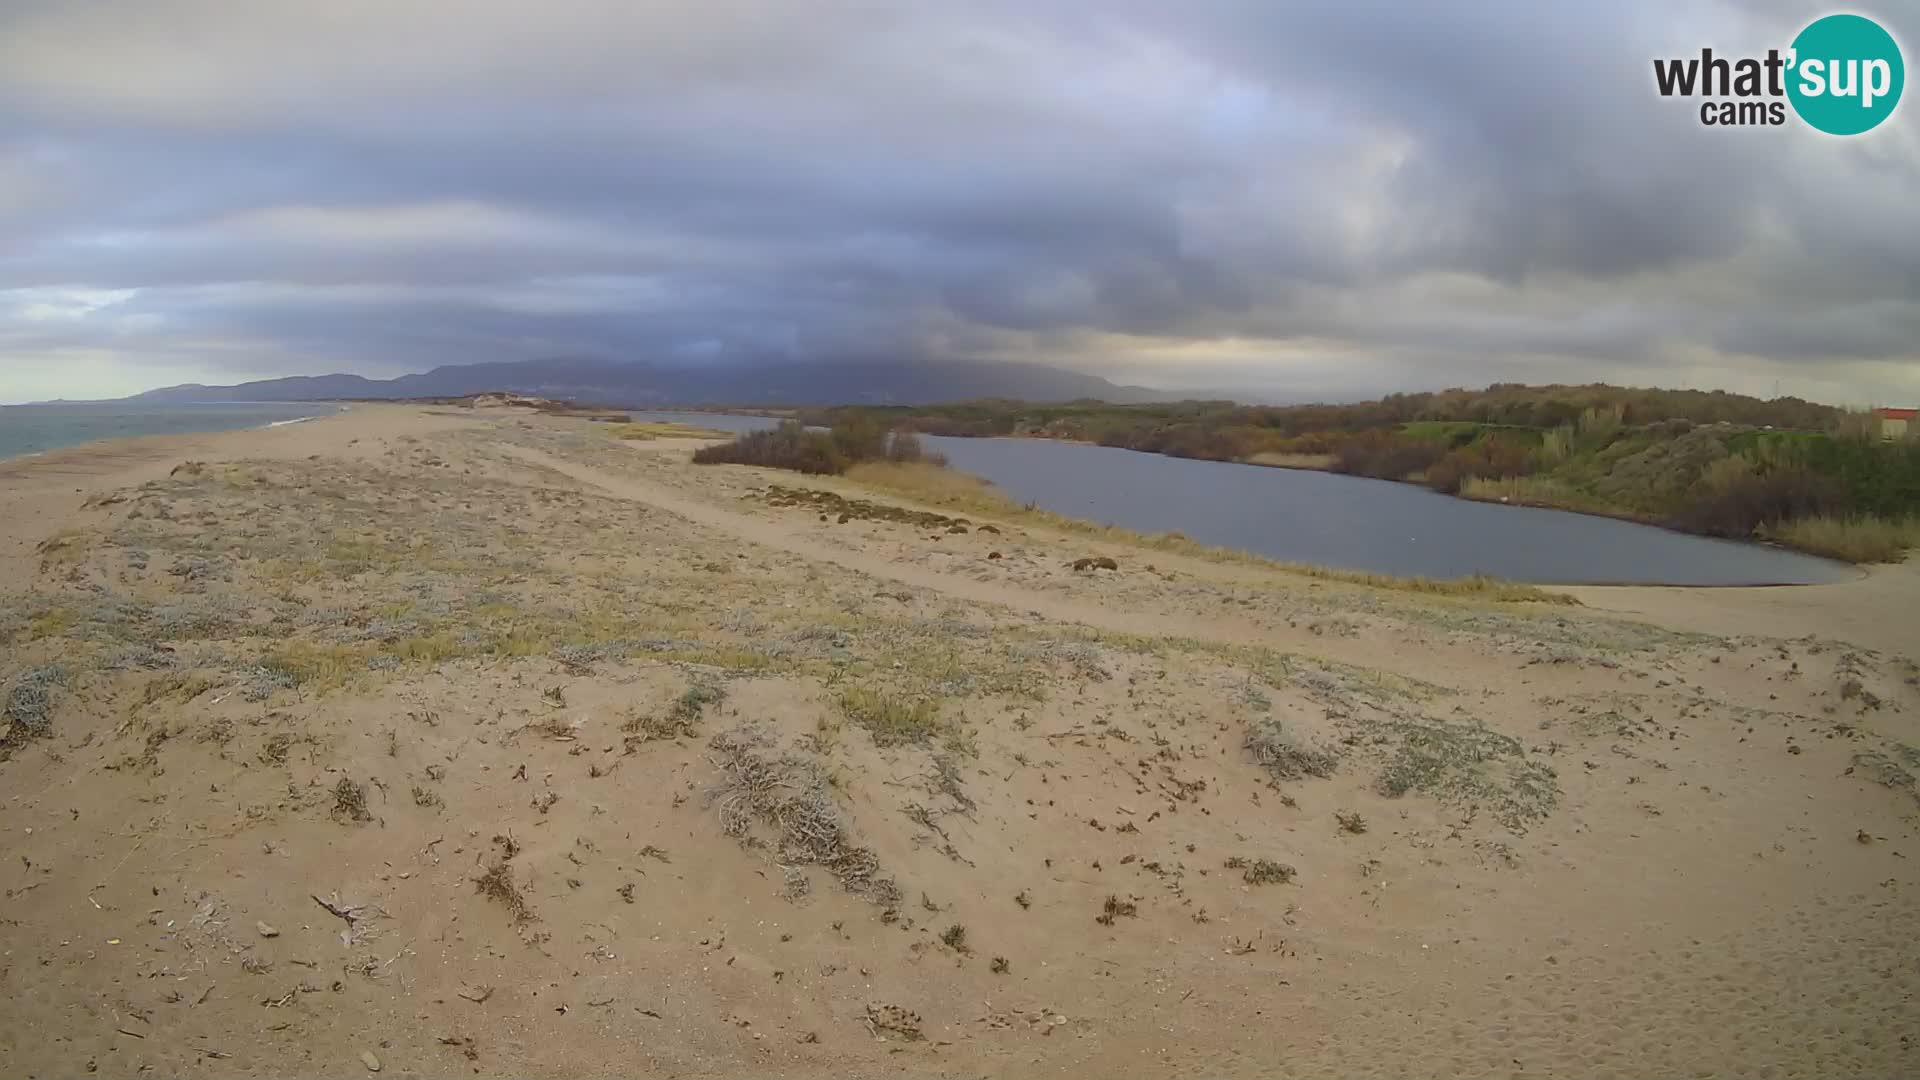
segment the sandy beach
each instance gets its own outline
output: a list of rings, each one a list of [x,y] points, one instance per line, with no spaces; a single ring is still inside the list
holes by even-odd
[[[381,1075],[1895,1077],[1920,1071],[1920,564],[1884,567],[1843,585],[1764,589],[1568,588],[1581,604],[1498,603],[1355,585],[984,518],[948,521],[838,479],[688,462],[693,440],[613,441],[595,424],[519,410],[377,405],[267,430],[98,443],[0,464],[0,643],[4,643],[0,1075]],[[834,495],[903,508],[842,519]]]

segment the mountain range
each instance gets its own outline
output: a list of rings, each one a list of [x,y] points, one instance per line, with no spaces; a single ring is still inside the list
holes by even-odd
[[[763,405],[878,404],[919,404],[998,397],[1040,402],[1095,399],[1118,403],[1162,400],[1166,396],[1145,388],[1116,384],[1099,377],[1041,365],[980,361],[839,362],[750,366],[676,367],[594,360],[534,360],[445,366],[384,380],[346,374],[289,377],[222,386],[187,384],[145,392],[125,400],[154,403],[201,403],[450,397],[497,391],[617,407],[714,404]]]

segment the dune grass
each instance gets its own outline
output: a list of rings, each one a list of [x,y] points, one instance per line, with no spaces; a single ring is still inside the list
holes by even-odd
[[[862,485],[910,496],[925,504],[983,514],[1022,513],[1021,508],[980,477],[949,468],[889,462],[867,462],[852,466],[845,475],[847,479]],[[1027,512],[1045,514],[1044,510]]]
[[[848,469],[844,478],[860,486],[949,510],[1026,524],[1099,539],[1217,561],[1247,564],[1326,581],[1426,594],[1512,602],[1579,603],[1571,597],[1530,586],[1477,575],[1448,581],[1341,570],[1276,560],[1248,552],[1202,544],[1179,533],[1148,534],[1074,518],[1014,502],[983,479],[954,469],[911,463],[869,462]]]
[[[1251,454],[1245,459],[1246,463],[1270,467],[1291,468],[1323,471],[1330,470],[1336,459],[1335,455],[1323,453],[1302,453],[1271,451],[1265,451]]]
[[[642,421],[630,421],[625,423],[603,425],[605,434],[612,439],[630,441],[650,441],[662,438],[726,439],[731,437],[729,432],[674,422]]]
[[[292,685],[315,690],[331,690],[340,688],[366,672],[368,659],[378,650],[372,643],[336,644],[294,640],[272,650],[262,658],[261,667],[265,671],[283,673]]]
[[[1479,501],[1506,503],[1516,505],[1560,509],[1612,517],[1625,517],[1629,516],[1597,499],[1582,495],[1544,476],[1514,476],[1501,478],[1471,477],[1463,481],[1457,493],[1459,497]]]
[[[868,730],[877,747],[924,743],[944,729],[936,704],[932,701],[903,698],[857,687],[846,690],[839,699],[839,706],[846,719]]]
[[[1920,545],[1920,516],[1892,519],[1867,516],[1818,516],[1797,519],[1764,528],[1763,535],[1768,539],[1804,551],[1857,563],[1894,563],[1902,561],[1910,549]]]

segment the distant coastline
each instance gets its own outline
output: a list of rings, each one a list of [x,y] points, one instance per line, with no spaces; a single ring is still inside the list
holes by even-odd
[[[346,406],[331,402],[160,404],[129,402],[79,402],[0,406],[0,460],[36,457],[52,451],[105,440],[154,435],[187,434],[273,427],[302,422],[344,411]]]

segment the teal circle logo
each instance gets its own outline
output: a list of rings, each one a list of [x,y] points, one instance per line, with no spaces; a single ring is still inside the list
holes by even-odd
[[[1889,118],[1904,89],[1904,62],[1894,37],[1873,20],[1855,14],[1836,14],[1820,18],[1803,29],[1792,43],[1788,92],[1793,108],[1806,123],[1825,133],[1844,136],[1867,132]]]

